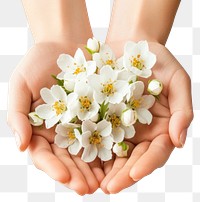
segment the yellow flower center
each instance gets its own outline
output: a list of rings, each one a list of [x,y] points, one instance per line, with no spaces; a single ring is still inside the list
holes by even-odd
[[[133,59],[131,61],[132,65],[140,70],[144,69],[145,68],[144,64],[144,60],[142,60],[140,55],[138,53],[137,57],[133,57]]]
[[[112,61],[114,60],[108,59],[106,62],[106,64],[112,66],[114,62]]]
[[[82,72],[85,72],[85,69],[81,67],[77,67],[74,72],[73,74],[77,75]]]
[[[116,90],[115,89],[113,83],[105,83],[107,84],[102,84],[103,86],[102,93],[106,94],[108,96],[114,94]]]
[[[92,134],[89,139],[90,144],[95,144],[96,145],[101,143],[102,139],[102,137],[99,132],[95,130]]]
[[[57,111],[56,112],[56,114],[57,116],[61,114],[65,111],[66,111],[67,108],[64,102],[62,101],[56,101],[53,105],[53,110]]]
[[[81,96],[79,99],[80,104],[81,106],[81,110],[82,112],[87,111],[89,111],[91,107],[92,101],[86,96]]]
[[[109,115],[108,119],[111,123],[113,128],[119,127],[121,123],[120,117],[115,114],[111,114],[113,115]]]
[[[68,137],[70,140],[74,140],[76,138],[75,135],[74,131],[72,130],[71,129],[68,133]]]
[[[136,100],[138,99],[133,99],[130,104],[132,105],[130,106],[134,109],[135,109],[139,107],[140,107],[142,100],[140,99]]]

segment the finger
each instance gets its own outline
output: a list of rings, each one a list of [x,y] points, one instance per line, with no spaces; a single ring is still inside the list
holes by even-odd
[[[109,194],[110,193],[107,188],[107,185],[110,181],[116,174],[125,164],[127,160],[127,158],[119,158],[117,157],[114,162],[112,169],[106,176],[102,182],[100,186],[103,192],[107,194]]]
[[[110,191],[107,187],[110,182],[115,176],[123,167],[126,163],[134,148],[134,145],[131,143],[127,142],[125,143],[129,145],[129,147],[128,156],[126,158],[116,157],[116,160],[115,158],[114,163],[112,169],[106,176],[102,182],[100,186],[102,190],[106,193],[110,193]]]
[[[131,155],[125,164],[116,174],[110,181],[107,185],[107,189],[109,192],[109,193],[113,194],[117,193],[126,188],[134,184],[135,182],[130,176],[129,174],[131,169],[135,163],[147,150],[150,144],[150,142],[142,142],[134,148]],[[118,183],[119,182],[121,183]]]
[[[168,134],[164,134],[158,136],[153,140],[148,149],[137,161],[133,166],[131,169],[130,173],[130,177],[135,181],[137,181],[148,175],[154,171],[156,169],[163,166],[165,164],[174,148],[173,144],[172,143]]]
[[[191,97],[191,82],[189,77],[183,68],[182,67],[178,70],[177,70],[173,76],[169,85],[169,102],[170,110],[172,115],[170,121],[169,128],[169,132],[171,139],[173,143],[176,147],[183,147],[184,143],[185,143],[186,137],[187,132],[186,131],[190,124],[193,118],[192,100]],[[175,63],[172,65],[180,65],[176,63]]]
[[[63,163],[53,154],[50,146],[48,142],[43,138],[39,136],[36,136],[34,135],[31,140],[30,145],[28,149],[31,157],[35,166],[39,169],[43,171],[52,178],[57,181],[64,183],[68,182],[70,178],[70,174]]]
[[[19,150],[24,151],[28,147],[32,134],[32,129],[27,116],[30,110],[31,100],[31,93],[27,86],[22,77],[21,78],[19,74],[16,76],[12,76],[10,80],[9,86],[8,105],[8,116],[7,118],[8,124],[11,128],[15,136],[17,145],[19,149]]]
[[[96,158],[95,161],[94,161],[90,163],[89,164],[90,167],[99,184],[100,185],[105,176],[102,166],[102,164],[100,160],[101,159]]]
[[[98,183],[97,179],[92,171],[93,170],[91,170],[89,165],[83,161],[82,160],[79,156],[71,156],[72,159],[76,165],[79,170],[80,170],[84,177],[88,185],[89,190],[88,191],[89,194],[91,194],[95,192],[98,188],[99,187],[99,183]]]
[[[87,182],[85,179],[85,178],[81,172],[77,167],[75,163],[71,158],[69,154],[66,149],[64,149],[60,148],[53,144],[51,146],[54,153],[65,166],[65,167],[69,172],[71,177],[70,179],[65,185],[69,188],[76,191],[79,195],[83,195],[88,193],[89,189]]]
[[[105,175],[107,175],[112,169],[114,162],[114,156],[111,160],[104,162],[103,161],[103,166]]]

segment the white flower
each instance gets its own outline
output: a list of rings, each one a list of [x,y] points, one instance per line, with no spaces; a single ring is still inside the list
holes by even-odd
[[[99,69],[100,69],[104,66],[106,65],[110,65],[113,69],[122,69],[123,67],[123,61],[122,57],[118,59],[116,59],[115,55],[110,47],[106,44],[102,44],[100,48],[100,49],[99,53],[97,53],[93,54],[93,60],[96,61],[96,64]]]
[[[135,136],[135,130],[133,126],[131,125],[127,126],[127,127],[123,125],[123,123],[121,119],[121,116],[123,112],[126,108],[126,105],[123,103],[119,103],[121,104],[114,104],[116,105],[111,104],[110,103],[108,112],[107,116],[107,120],[112,123],[112,137],[114,142],[118,143],[123,141],[125,137],[126,138],[129,139]]]
[[[63,148],[68,148],[69,153],[73,155],[79,154],[78,153],[82,147],[81,142],[81,136],[79,131],[78,128],[80,128],[80,125],[76,124],[68,123],[64,124],[60,123],[62,124],[57,125],[55,131],[57,133],[55,137],[54,142],[58,147]]]
[[[131,109],[128,109],[124,111],[121,116],[121,120],[123,125],[126,126],[130,126],[134,124],[135,124],[135,123],[137,120],[137,113],[136,111]]]
[[[119,157],[126,157],[129,149],[129,145],[128,145],[124,142],[120,142],[122,143],[116,143],[113,147],[113,152]]]
[[[84,149],[82,156],[82,160],[86,162],[92,162],[98,156],[101,160],[106,161],[110,160],[112,158],[112,154],[111,149],[113,144],[112,139],[110,135],[112,130],[111,123],[106,121],[107,120],[103,120],[96,124],[92,122],[89,120],[82,122],[82,145]]]
[[[145,124],[150,124],[152,121],[152,115],[149,111],[148,109],[152,107],[155,101],[155,100],[154,96],[150,95],[143,95],[144,89],[144,84],[142,81],[138,81],[130,85],[130,95],[127,97],[130,97],[130,99],[127,99],[129,107],[133,110],[135,110],[137,114],[137,117],[140,123]]]
[[[61,54],[58,59],[57,62],[58,65],[63,72],[60,73],[57,77],[57,78],[66,80],[75,81],[85,79],[88,75],[92,75],[96,70],[96,65],[95,61],[86,61],[85,57],[81,49],[79,48],[78,48],[74,56],[74,58],[71,56],[67,54]]]
[[[163,85],[159,80],[155,79],[154,79],[150,81],[148,85],[148,89],[147,89],[150,94],[157,96],[161,93],[163,89]]]
[[[51,128],[52,127],[57,123],[60,121],[63,122],[70,122],[75,116],[71,110],[70,111],[70,106],[73,102],[73,98],[70,93],[68,96],[63,89],[63,88],[57,85],[53,85],[50,89],[45,88],[41,89],[40,93],[42,98],[46,103],[39,106],[35,110],[39,117],[42,117],[40,118],[45,119],[45,124],[47,129]]]
[[[88,50],[92,53],[100,52],[99,51],[100,47],[100,43],[97,39],[93,37],[94,38],[89,38],[87,42],[87,46],[86,46]]]
[[[43,119],[38,116],[36,112],[32,112],[28,114],[29,120],[31,124],[31,125],[36,126],[41,126],[43,123]]]
[[[126,43],[124,49],[124,57],[123,63],[124,67],[128,69],[135,74],[141,77],[147,78],[147,77],[151,76],[152,72],[151,69],[154,65],[156,62],[156,57],[153,53],[149,51],[149,49],[147,41],[141,41],[137,43],[135,43],[130,41]]]
[[[76,114],[81,121],[90,119],[94,117],[98,112],[100,107],[98,103],[94,100],[93,96],[93,92],[92,88],[85,82],[81,81],[75,84],[74,93],[70,93],[75,97],[75,100],[73,104],[73,106],[71,106],[71,110]]]
[[[127,93],[128,89],[128,85],[127,81],[119,80],[117,80],[118,75],[118,71],[114,70],[108,65],[106,65],[100,70],[100,74],[99,75],[95,74],[88,77],[88,81],[90,86],[94,89],[94,97],[97,101],[97,102],[101,104],[105,101],[105,103],[109,102],[113,104],[120,103],[123,99],[124,97]]]

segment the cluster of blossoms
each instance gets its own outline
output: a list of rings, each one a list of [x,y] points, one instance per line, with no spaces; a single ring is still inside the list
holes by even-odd
[[[29,117],[32,125],[37,126],[42,125],[44,120],[47,129],[56,125],[55,132],[56,132],[55,143],[59,148],[67,148],[70,154],[76,155],[83,147],[82,159],[86,162],[92,162],[97,156],[103,161],[109,161],[112,157],[112,152],[121,157],[126,156],[129,148],[125,140],[134,137],[135,133],[134,124],[139,121],[142,124],[150,124],[152,121],[152,115],[149,110],[155,102],[155,97],[162,91],[162,84],[157,80],[152,80],[149,84],[149,95],[144,95],[145,85],[139,78],[146,78],[150,77],[152,73],[151,69],[156,62],[156,57],[153,53],[149,51],[148,42],[142,41],[135,43],[130,41],[125,44],[123,56],[117,59],[113,51],[107,44],[102,44],[94,38],[88,40],[86,48],[92,56],[92,61],[87,61],[81,49],[78,49],[73,57],[68,54],[61,54],[56,62],[62,71],[55,78],[57,81],[57,85],[53,85],[51,89],[45,88],[41,89],[41,96],[45,103],[37,107],[34,112],[29,113]]]

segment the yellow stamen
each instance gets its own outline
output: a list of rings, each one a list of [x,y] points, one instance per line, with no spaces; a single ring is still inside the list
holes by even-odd
[[[144,64],[144,60],[141,59],[141,55],[138,54],[135,58],[134,56],[131,61],[132,65],[140,70],[144,69],[145,68]]]
[[[85,69],[80,67],[77,67],[74,72],[73,74],[77,75],[78,74],[85,71]]]
[[[100,135],[98,131],[95,130],[92,134],[89,139],[90,144],[96,144],[94,145],[100,144],[102,140],[102,136]]]
[[[106,62],[106,64],[112,66],[114,62],[112,61],[114,60],[108,59]]]
[[[134,109],[139,108],[141,104],[142,100],[140,99],[136,100],[138,99],[133,99],[131,102],[131,107]]]
[[[56,114],[57,116],[61,114],[65,111],[66,111],[67,108],[64,102],[62,101],[56,101],[53,105],[53,110],[57,111],[56,112]]]
[[[82,112],[87,111],[89,111],[91,107],[92,101],[86,96],[81,96],[79,99],[79,101],[81,105],[81,110]]]
[[[120,117],[115,114],[111,114],[113,115],[109,115],[108,119],[111,123],[113,128],[119,127],[121,124],[121,122]]]
[[[103,86],[102,93],[106,94],[108,96],[114,94],[116,90],[115,89],[113,83],[105,83],[107,84],[103,84]]]
[[[70,140],[74,140],[76,138],[75,135],[74,131],[72,130],[71,129],[68,133],[68,137]]]

